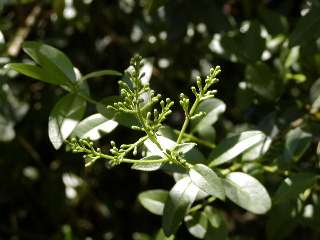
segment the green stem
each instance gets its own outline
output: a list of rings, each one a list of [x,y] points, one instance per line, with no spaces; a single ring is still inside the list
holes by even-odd
[[[188,126],[190,121],[190,117],[193,115],[199,104],[201,100],[199,97],[197,97],[191,108],[190,112],[189,112],[188,116],[185,117],[185,120],[182,127],[179,135],[177,140],[177,144],[180,144],[182,141],[183,136]]]
[[[217,146],[216,145],[207,141],[194,136],[194,135],[186,133],[184,133],[183,136],[188,138],[192,141],[198,143],[207,147],[213,149]],[[174,129],[174,132],[178,135],[179,135],[181,131]]]
[[[124,152],[123,157],[130,152],[136,147],[137,147],[141,144],[148,139],[148,136],[143,136],[145,137],[142,137],[139,139],[133,144]]]
[[[121,162],[130,163],[162,163],[168,161],[168,159],[166,158],[154,160],[150,159],[144,159],[146,160],[139,159],[141,160],[127,158],[123,158]],[[111,160],[115,157],[112,156],[107,154],[99,153],[98,155],[99,157],[104,159]]]

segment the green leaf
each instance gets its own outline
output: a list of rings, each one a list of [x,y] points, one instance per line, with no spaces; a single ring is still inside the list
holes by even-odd
[[[294,46],[303,44],[308,42],[314,40],[320,36],[320,27],[319,29],[320,21],[320,7],[318,6],[312,7],[314,6],[312,6],[310,11],[304,16],[300,18],[289,38],[289,43],[290,47],[294,47]]]
[[[118,125],[118,123],[112,120],[106,118],[102,115],[98,113],[90,116],[84,119],[77,125],[72,134],[72,136],[76,136],[80,138],[89,138],[94,141],[100,139],[104,132],[105,133],[109,133],[113,131]]]
[[[74,71],[73,66],[69,59],[59,50],[48,45],[36,42],[25,42],[23,45],[23,49],[36,63],[40,65],[40,66],[46,74],[45,76],[46,80],[42,80],[54,84],[60,84],[69,85],[76,80],[76,76]]]
[[[149,139],[147,139],[144,143],[144,144],[148,150],[152,155],[157,155],[162,157],[166,156],[165,155],[159,147]],[[173,149],[176,145],[176,142],[171,140],[171,139],[161,136],[157,136],[157,140],[162,148],[164,149],[162,150],[169,150]]]
[[[192,204],[196,198],[198,192],[198,188],[192,182],[188,176],[178,181],[170,191],[167,199],[165,203],[162,220],[162,227],[166,236],[168,237],[171,235],[175,234],[185,215],[188,209]]]
[[[281,158],[281,162],[286,163],[294,161],[298,161],[311,144],[312,136],[310,133],[306,132],[299,127],[289,131],[286,135],[285,144],[285,148],[284,150]]]
[[[228,232],[226,220],[222,212],[210,206],[206,206],[204,210],[204,214],[205,214],[208,220],[207,233],[206,231],[205,239],[208,240],[216,239],[223,240],[227,240],[228,238]]]
[[[241,207],[253,213],[258,214],[263,214],[267,212],[271,207],[271,200],[267,191],[261,183],[256,179],[251,176],[241,172],[232,172],[227,175],[224,182],[225,192],[227,197],[236,204]]]
[[[258,94],[259,95],[266,99],[270,101],[275,101],[280,95],[282,91],[282,84],[281,79],[278,79],[277,76],[274,71],[267,64],[260,62],[251,65],[247,65],[246,69],[245,74],[246,79],[249,85],[248,87]]]
[[[167,3],[168,0],[146,0],[146,3],[145,7],[149,13],[153,13],[154,12],[159,8]]]
[[[189,233],[193,236],[200,239],[203,239],[207,231],[207,227],[208,221],[206,215],[202,212],[197,212],[191,215],[187,215],[184,220],[188,229]]]
[[[285,34],[287,33],[289,28],[287,19],[283,16],[274,11],[271,10],[267,8],[262,7],[259,11],[259,14],[262,20],[262,21],[268,32],[270,34],[273,36],[281,34]]]
[[[303,192],[314,184],[316,180],[316,175],[311,173],[297,173],[284,179],[280,186],[277,190],[273,198],[274,205],[275,204],[284,203],[298,198],[299,194]]]
[[[181,143],[183,144],[179,144],[175,146],[175,147],[171,150],[176,151],[179,153],[184,154],[191,151],[196,145],[195,143]]]
[[[148,235],[144,233],[138,232],[134,232],[132,235],[133,240],[151,240],[151,237]]]
[[[199,118],[197,118],[191,121],[192,131],[201,131],[201,129],[210,126],[215,123],[218,119],[219,115],[226,111],[226,107],[225,103],[218,99],[214,98],[215,99],[209,99],[204,101],[200,103],[199,107],[197,109],[196,113],[198,113],[202,112],[206,113],[203,117]]]
[[[150,190],[143,192],[139,194],[138,199],[142,206],[144,207],[152,213],[158,215],[162,215],[163,213],[164,206],[168,196],[168,191],[159,189],[155,189],[157,190]]]
[[[95,78],[107,75],[112,76],[121,76],[123,75],[119,72],[114,70],[102,70],[98,71],[92,72],[81,77],[81,80],[84,81],[89,79],[90,78]]]
[[[261,36],[261,29],[260,25],[256,22],[249,22],[251,23],[246,23],[249,28],[245,33],[235,32],[237,33],[231,32],[227,34],[223,35],[220,41],[221,46],[223,50],[222,54],[227,56],[232,61],[237,62],[237,61],[245,63],[252,63],[260,60],[263,52],[265,48],[265,40]]]
[[[83,116],[85,112],[86,106],[86,101],[74,94],[68,94],[60,99],[56,104],[50,114],[48,127],[49,133],[49,137],[51,142],[55,148],[55,149],[59,149],[62,145],[64,141],[68,138]]]
[[[174,240],[174,236],[168,237],[166,237],[162,229],[160,229],[157,233],[155,237],[155,240]]]
[[[288,201],[281,203],[272,207],[272,209],[268,214],[268,218],[266,222],[266,234],[267,240],[279,240],[290,239],[288,237],[296,227],[298,224],[297,220],[296,222],[296,217],[294,213],[296,212],[297,206],[296,202]]]
[[[39,67],[35,65],[30,64],[18,63],[11,63],[4,66],[6,67],[4,68],[8,68],[16,71],[17,72],[27,76],[38,80],[42,80],[46,82],[46,80],[50,80],[44,77],[45,75],[44,71]],[[52,82],[48,82],[46,83],[50,83]],[[56,83],[51,83],[54,84]]]
[[[131,168],[135,170],[148,171],[155,171],[160,169],[164,164],[162,163],[136,163],[132,165]],[[141,160],[158,160],[162,159],[162,157],[157,155],[153,155],[142,158]]]
[[[212,152],[209,157],[209,159],[212,162],[208,165],[211,167],[223,164],[231,160],[250,148],[261,142],[265,140],[265,135],[263,132],[259,131],[246,131],[231,137],[227,138],[220,143]]]
[[[266,136],[265,135],[265,139],[262,142],[247,150],[242,156],[242,160],[245,161],[252,161],[262,157],[269,149],[271,145],[272,140],[270,137]]]
[[[222,200],[226,199],[225,198],[225,194],[222,180],[218,177],[216,173],[210,168],[202,164],[196,164],[190,169],[189,174],[190,178],[195,185],[197,186],[203,191],[209,194]]]

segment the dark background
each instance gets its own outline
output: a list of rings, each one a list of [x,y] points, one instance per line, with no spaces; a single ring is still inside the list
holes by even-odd
[[[296,1],[288,0],[278,1],[230,0],[168,1],[161,7],[161,1],[107,0],[80,1],[76,0],[69,6],[63,0],[42,1],[28,0],[20,1],[0,0],[0,29],[5,41],[0,41],[1,63],[26,61],[27,57],[22,51],[20,44],[15,44],[16,39],[40,41],[61,49],[83,74],[100,69],[114,69],[122,72],[128,65],[130,59],[135,53],[139,53],[153,63],[152,87],[164,95],[174,100],[183,92],[190,94],[190,87],[194,80],[194,75],[206,75],[209,67],[217,64],[222,67],[221,81],[216,85],[218,92],[217,97],[226,103],[227,111],[215,126],[217,143],[230,132],[235,132],[263,125],[262,121],[269,117],[268,123],[276,124],[283,133],[279,138],[280,146],[287,127],[298,119],[307,118],[317,139],[318,133],[319,115],[310,112],[310,89],[320,74],[319,30],[320,20],[317,28],[307,30],[303,38],[294,41],[292,35],[301,17],[301,10],[320,5],[318,1]],[[170,176],[162,172],[144,173],[133,171],[127,166],[121,166],[109,171],[103,162],[97,162],[94,166],[85,169],[82,157],[66,152],[64,148],[56,152],[48,139],[47,128],[49,112],[64,91],[2,69],[0,76],[0,239],[67,239],[118,239],[146,239],[137,232],[153,235],[161,225],[161,218],[150,214],[137,203],[137,196],[140,191],[157,188],[169,189],[174,182]],[[252,216],[229,202],[219,206],[225,211],[229,224],[230,239],[266,239],[302,239],[319,239],[319,215],[309,222],[299,219],[291,219],[275,224],[273,230],[268,229],[278,214],[273,212],[265,216]],[[117,77],[90,79],[90,88],[93,98],[98,99],[117,93]],[[135,138],[128,129],[120,128],[100,140],[107,145],[111,139],[126,143]],[[272,196],[283,175],[272,176],[264,174],[261,178]],[[305,155],[304,167],[313,168],[318,160],[315,153],[316,139]],[[269,69],[251,78],[246,73],[250,67],[255,68],[260,61]],[[179,127],[183,118],[182,110],[177,110],[169,121],[172,126]],[[183,226],[176,239],[193,239]],[[220,38],[222,53],[217,48],[211,49],[213,36]],[[268,155],[268,161],[276,161],[275,150]],[[87,115],[97,112],[94,105],[89,105]],[[293,48],[298,46],[300,54],[295,58]],[[273,48],[270,42],[277,39],[281,42]],[[34,23],[28,24],[26,18],[35,17]],[[261,30],[269,32],[267,36],[261,37]],[[74,16],[67,15],[68,11],[74,11]],[[268,57],[262,54],[269,50]],[[163,61],[170,65],[162,66]]]

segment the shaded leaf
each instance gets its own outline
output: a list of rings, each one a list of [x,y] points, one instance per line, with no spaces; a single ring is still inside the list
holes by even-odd
[[[281,79],[278,79],[276,74],[275,73],[267,64],[260,62],[254,64],[246,66],[245,76],[250,88],[251,89],[259,95],[266,99],[270,101],[274,101],[278,98],[282,91],[282,84]]]
[[[256,179],[251,176],[241,172],[232,172],[227,175],[224,182],[226,196],[232,201],[239,206],[253,213],[258,214],[263,214],[267,212],[271,207],[271,200],[268,193],[262,184]]]
[[[281,162],[286,163],[294,161],[298,161],[311,144],[312,136],[310,133],[306,132],[299,127],[289,131],[286,135],[285,144],[285,148],[282,155],[281,160]]]
[[[278,204],[288,202],[288,201],[297,199],[300,193],[304,192],[305,190],[309,188],[315,183],[316,179],[316,175],[311,173],[297,173],[284,179],[280,186],[277,190],[273,198],[273,200],[274,204]]]
[[[311,10],[304,16],[300,18],[289,38],[289,43],[290,47],[291,47],[305,43],[315,39],[320,36],[320,31],[319,27],[320,23],[320,7],[318,6],[314,6],[316,7],[311,7]]]
[[[167,199],[165,205],[163,213],[162,222],[162,227],[166,236],[169,236],[175,234],[185,215],[188,209],[194,201],[197,195],[198,191],[198,187],[195,186],[190,179],[191,178],[186,177],[178,181],[170,191]]]
[[[224,217],[222,212],[210,206],[206,206],[204,210],[204,214],[205,214],[208,220],[207,232],[206,233],[205,238],[206,240],[210,240],[215,239],[224,240],[228,239],[228,231],[225,217]]]
[[[288,22],[286,18],[278,13],[267,8],[263,8],[263,7],[259,9],[259,14],[261,18],[263,23],[267,30],[269,34],[274,35],[282,34],[286,34],[288,31]]]

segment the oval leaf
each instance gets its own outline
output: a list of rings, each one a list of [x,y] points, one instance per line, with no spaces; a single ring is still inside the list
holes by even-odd
[[[133,164],[131,168],[136,170],[147,171],[154,171],[158,170],[162,167],[163,163],[155,162],[154,163],[150,162],[151,163],[137,163]],[[152,156],[148,156],[141,159],[142,160],[161,160],[162,158],[161,156],[153,155]]]
[[[191,120],[192,131],[198,131],[202,128],[204,128],[213,124],[218,120],[219,115],[221,115],[226,110],[226,106],[224,102],[218,99],[214,98],[215,99],[209,99],[204,101],[200,103],[199,107],[197,109],[196,113],[198,113],[202,112],[206,113],[203,117],[197,118],[192,121]]]
[[[250,148],[254,146],[259,143],[263,142],[265,139],[265,135],[263,132],[259,131],[247,131],[240,134],[227,138],[220,144],[214,149],[209,157],[209,160],[211,160],[210,167],[219,165],[227,162],[231,160]]]
[[[289,131],[286,136],[285,143],[285,148],[281,159],[283,163],[287,163],[291,161],[298,161],[311,144],[312,136],[310,133],[304,131],[300,128],[299,127]]]
[[[232,201],[239,206],[253,213],[258,214],[263,214],[267,212],[271,207],[271,200],[268,193],[262,184],[256,179],[251,176],[241,172],[232,172],[227,175],[224,184],[226,196]]]
[[[68,94],[60,99],[56,104],[51,112],[49,117],[48,130],[50,140],[55,148],[55,149],[59,149],[62,145],[65,139],[68,138],[83,116],[85,112],[86,106],[86,101],[74,94]]]
[[[194,184],[198,186],[201,190],[209,194],[222,200],[226,199],[225,198],[225,194],[223,185],[222,181],[216,174],[212,169],[202,164],[196,164],[190,169],[189,174],[190,178]]]
[[[98,113],[90,116],[81,121],[76,127],[73,132],[72,135],[81,138],[89,138],[92,140],[97,140],[101,138],[103,132],[104,133],[109,133],[113,131],[118,125],[118,123],[117,122],[106,118],[102,115]]]
[[[141,203],[143,207],[144,207],[152,213],[158,215],[162,215],[166,199],[167,199],[168,195],[168,191],[159,189],[155,190],[150,190],[140,193],[138,197],[139,202]]]
[[[198,188],[192,182],[188,176],[178,181],[171,190],[167,199],[165,203],[162,220],[162,227],[166,236],[169,236],[175,234],[185,215],[188,209],[192,204],[196,198],[198,192]]]

